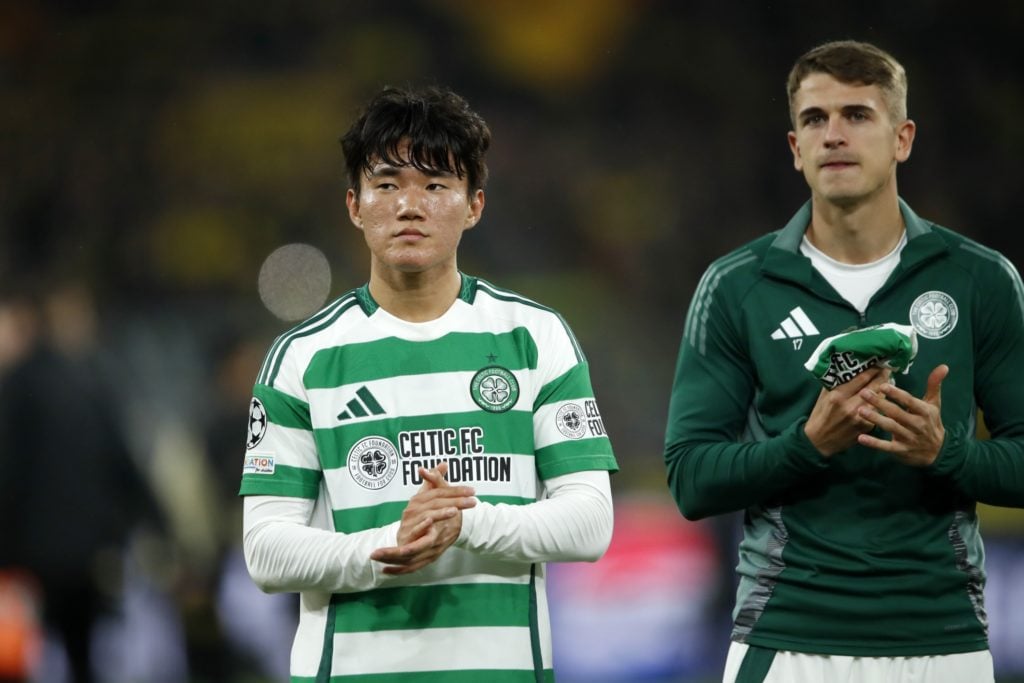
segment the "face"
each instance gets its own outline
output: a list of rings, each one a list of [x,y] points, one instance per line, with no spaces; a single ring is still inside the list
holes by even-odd
[[[888,190],[895,194],[895,170],[897,164],[909,158],[916,125],[911,121],[895,122],[891,120],[881,90],[876,86],[844,84],[828,74],[814,73],[803,80],[793,100],[796,130],[788,134],[795,168],[803,173],[815,199],[839,206],[853,206],[869,200]]]
[[[395,166],[382,162],[374,162],[370,171],[364,174],[358,192],[349,189],[346,200],[351,220],[363,233],[371,254],[372,273],[383,274],[387,270],[409,273],[420,273],[438,269],[455,269],[457,247],[464,231],[474,226],[481,216],[484,204],[484,194],[481,189],[469,194],[466,178],[440,171],[425,173],[411,166]]]

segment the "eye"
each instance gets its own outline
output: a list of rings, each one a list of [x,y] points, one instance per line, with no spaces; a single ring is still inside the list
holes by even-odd
[[[432,191],[438,191],[443,190],[448,188],[440,183],[429,183],[427,186],[427,190]]]
[[[822,124],[826,119],[825,115],[820,113],[812,114],[806,116],[803,120],[804,126],[813,126]]]
[[[389,182],[380,182],[374,185],[376,189],[385,190],[392,190],[397,188],[396,184]]]

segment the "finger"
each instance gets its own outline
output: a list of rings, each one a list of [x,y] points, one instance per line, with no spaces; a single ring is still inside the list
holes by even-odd
[[[411,542],[421,538],[429,532],[435,521],[427,514],[413,525],[405,527],[400,526],[397,535],[397,539],[398,547],[402,547]]]
[[[862,400],[871,407],[879,414],[883,416],[899,418],[899,414],[904,412],[904,408],[896,401],[891,399],[888,388],[893,385],[886,383],[873,388],[867,388],[861,391],[859,395]]]
[[[455,505],[457,500],[464,498],[472,498],[475,494],[475,490],[471,487],[462,486],[458,487],[447,486],[443,488],[436,488],[426,492],[416,494],[410,501],[411,506],[415,500],[415,504],[426,507],[436,507],[446,505]]]
[[[869,434],[860,434],[857,438],[858,443],[863,446],[876,450],[892,453],[901,452],[903,449],[901,445],[889,440],[880,439]]]
[[[447,507],[431,511],[427,515],[434,523],[445,521],[454,517],[458,514],[458,507]]]
[[[427,469],[421,466],[418,470],[419,474],[424,480],[430,482],[434,488],[443,488],[451,486],[445,479],[445,473],[447,469],[447,463],[443,462],[438,465],[436,469]],[[444,470],[442,472],[442,466],[444,466]]]
[[[905,390],[893,385],[879,387],[879,392],[894,404],[899,406],[903,410],[914,415],[927,416],[930,410],[929,405],[922,400],[917,398]]]
[[[416,560],[416,555],[431,547],[438,536],[435,530],[431,529],[424,535],[411,542],[403,544],[399,546],[376,549],[370,554],[370,559],[389,564],[408,564]]]
[[[890,386],[894,384],[891,371],[886,368],[879,372],[879,374],[868,384],[868,388],[877,389],[883,386]]]
[[[948,375],[950,370],[948,365],[941,364],[933,369],[928,378],[926,391],[923,398],[925,402],[935,406],[941,409],[941,384]]]
[[[845,395],[852,396],[867,386],[882,373],[882,368],[875,366],[857,375],[849,381],[834,388],[833,392],[838,391]]]
[[[909,422],[912,417],[902,411],[895,413],[907,419],[907,422],[902,422],[890,416],[885,415],[867,408],[860,409],[860,416],[874,425],[889,433],[893,436],[893,440],[901,440],[905,442],[909,442],[913,439],[914,433]]]

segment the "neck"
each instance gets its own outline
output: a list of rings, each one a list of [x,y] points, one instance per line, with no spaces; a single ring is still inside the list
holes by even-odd
[[[425,322],[439,318],[447,311],[458,296],[461,286],[461,277],[453,262],[451,267],[442,271],[406,272],[371,267],[369,290],[374,299],[381,308],[398,318],[411,322]]]
[[[840,206],[814,197],[812,201],[812,218],[805,235],[816,248],[837,261],[850,264],[863,264],[877,261],[892,251],[902,237],[905,227],[898,201],[894,195],[891,201],[879,202],[868,202],[851,206]]]

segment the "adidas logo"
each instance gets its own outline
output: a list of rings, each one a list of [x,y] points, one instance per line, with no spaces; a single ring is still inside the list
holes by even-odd
[[[368,415],[382,415],[386,412],[367,388],[364,386],[356,391],[357,398],[353,399],[346,404],[347,409],[337,415],[338,420],[345,420],[364,417]]]
[[[790,311],[788,316],[781,322],[779,327],[771,333],[772,340],[779,340],[789,338],[793,339],[794,349],[799,349],[802,343],[802,338],[805,336],[818,335],[820,332],[802,309],[798,306]]]

